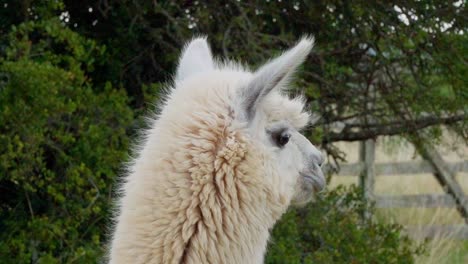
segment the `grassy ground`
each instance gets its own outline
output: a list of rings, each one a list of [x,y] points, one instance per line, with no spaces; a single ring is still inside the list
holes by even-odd
[[[393,208],[389,209],[378,209],[377,213],[378,217],[387,221],[394,221],[406,226],[445,225],[454,225],[463,224],[464,222],[460,215],[455,209],[447,208]],[[422,194],[443,194],[444,191],[432,174],[418,174],[409,176],[405,175],[385,176],[376,177],[374,194],[381,195]],[[449,264],[468,263],[468,241],[462,241],[444,237],[437,237],[428,241],[428,250],[427,255],[419,258],[416,262],[427,264]],[[384,139],[377,142],[376,155],[376,162],[389,162],[412,161],[422,160],[411,145],[401,140],[394,140]],[[453,141],[445,140],[444,145],[438,149],[445,161],[454,162],[468,159],[468,147],[464,144],[460,145]],[[358,162],[358,143],[343,143],[337,146],[347,154],[347,162]],[[330,184],[330,189],[339,184],[358,184],[358,177],[338,177],[334,176]],[[468,173],[458,173],[456,176],[457,180],[466,194],[468,194]]]

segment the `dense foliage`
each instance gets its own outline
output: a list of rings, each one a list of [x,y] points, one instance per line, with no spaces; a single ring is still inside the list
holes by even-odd
[[[340,187],[319,197],[317,201],[304,208],[296,210],[290,210],[274,228],[267,257],[265,262],[270,264],[277,263],[358,263],[414,263],[414,256],[425,253],[423,245],[415,245],[403,232],[400,225],[381,223],[372,218],[363,220],[362,214],[374,211],[373,207],[366,204],[359,189],[355,187],[347,188]]]
[[[97,45],[64,27],[56,19],[37,22],[28,22],[12,28],[9,38],[9,46],[1,62],[0,71],[3,79],[0,93],[0,231],[0,263],[57,263],[78,260],[82,263],[95,262],[101,255],[101,246],[106,234],[106,223],[109,215],[112,187],[120,164],[125,158],[128,140],[126,131],[134,117],[128,103],[126,93],[120,89],[115,89],[109,84],[104,87],[93,87],[82,69],[92,70],[94,53],[102,52]],[[61,47],[62,53],[52,51],[51,46]]]
[[[113,1],[25,0],[0,2],[0,263],[94,263],[102,255],[107,237],[113,192],[123,162],[127,159],[130,139],[141,120],[140,115],[154,103],[160,89],[170,78],[183,43],[195,34],[208,34],[215,53],[242,60],[254,65],[289,46],[304,33],[314,34],[317,45],[296,81],[320,119],[307,134],[333,157],[339,159],[341,154],[332,147],[335,141],[373,138],[379,135],[404,135],[417,133],[425,139],[434,139],[440,134],[439,125],[444,124],[466,142],[467,137],[468,74],[466,64],[468,19],[466,2],[440,0],[382,2],[378,1],[233,1],[220,5],[218,1],[187,1],[181,4],[171,1],[119,0]],[[290,211],[274,231],[267,263],[333,262],[410,263],[415,249],[406,238],[402,238],[398,227],[360,220],[359,215],[363,205],[354,190],[331,192],[306,210]]]

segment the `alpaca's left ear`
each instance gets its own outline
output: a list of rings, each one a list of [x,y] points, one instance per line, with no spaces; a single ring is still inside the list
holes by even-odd
[[[186,45],[179,60],[176,76],[176,81],[183,80],[195,74],[214,69],[214,65],[212,56],[206,37],[200,37],[194,39]]]
[[[265,97],[273,90],[283,86],[287,83],[293,73],[304,61],[310,52],[314,41],[312,37],[305,37],[300,40],[296,46],[282,54],[282,55],[266,64],[256,71],[252,79],[244,89],[242,95],[242,107],[244,108],[247,120],[249,121],[253,120],[258,106]]]

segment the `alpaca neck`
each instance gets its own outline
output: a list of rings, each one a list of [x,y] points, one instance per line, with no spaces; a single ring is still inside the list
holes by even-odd
[[[189,228],[181,228],[188,231],[186,236],[191,238],[185,245],[183,255],[187,263],[262,263],[269,236],[269,231],[284,212],[288,205],[288,200],[285,195],[281,195],[274,191],[272,185],[266,181],[261,172],[261,159],[252,151],[239,153],[243,146],[239,146],[239,140],[227,141],[223,149],[219,151],[211,173],[203,173],[206,177],[194,177],[202,181],[193,180],[191,203],[187,215],[192,215],[196,224],[187,224],[193,221],[188,221],[183,225]]]
[[[190,239],[185,245],[183,257],[186,261],[181,263],[263,263],[263,257],[265,253],[270,230],[284,211],[285,206],[278,206],[278,203],[272,206],[266,202],[266,198],[270,199],[267,193],[244,191],[245,186],[238,189],[238,203],[221,198],[214,198],[213,205],[209,199],[206,204],[201,205],[195,214],[199,220],[190,235]],[[272,208],[278,209],[275,212]]]
[[[140,158],[136,160],[123,188],[124,192],[121,202],[121,209],[112,244],[111,263],[262,263],[269,235],[269,231],[287,208],[289,199],[285,196],[274,190],[274,184],[267,181],[264,176],[263,160],[258,151],[240,137],[238,133],[225,131],[224,125],[220,125],[212,141],[200,141],[196,144],[189,138],[185,141],[179,138],[175,145],[160,141],[156,133],[149,139],[148,144],[142,151]],[[222,141],[218,140],[220,135],[225,136]]]

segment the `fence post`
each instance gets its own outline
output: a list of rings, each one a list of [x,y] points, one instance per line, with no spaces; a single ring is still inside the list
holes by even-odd
[[[362,170],[359,178],[360,180],[360,187],[362,188],[365,200],[368,204],[374,200],[374,187],[375,177],[374,172],[375,150],[375,139],[368,139],[360,142],[360,161],[362,165]],[[369,212],[364,212],[364,218],[368,220],[371,216]]]

